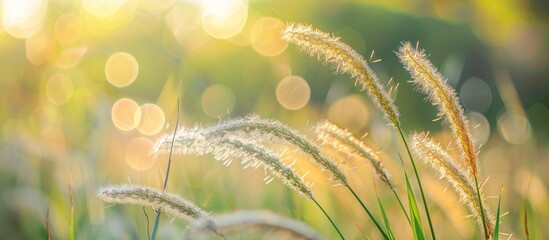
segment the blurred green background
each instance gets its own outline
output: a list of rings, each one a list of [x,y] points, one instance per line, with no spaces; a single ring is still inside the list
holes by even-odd
[[[80,239],[146,239],[146,219],[141,208],[134,206],[106,206],[95,196],[98,186],[129,182],[161,188],[168,157],[153,158],[147,154],[155,139],[174,130],[178,88],[181,79],[180,125],[187,126],[215,124],[221,120],[255,113],[265,118],[275,118],[307,134],[318,119],[327,119],[361,136],[368,132],[365,141],[381,152],[388,168],[399,184],[404,182],[397,153],[403,149],[393,129],[386,126],[377,110],[349,77],[332,74],[333,70],[280,40],[280,32],[288,22],[308,23],[323,31],[334,33],[368,59],[383,83],[400,86],[394,94],[406,131],[430,131],[438,141],[449,143],[449,130],[434,121],[436,110],[407,82],[409,78],[394,54],[403,41],[418,42],[456,90],[473,125],[476,144],[480,145],[481,179],[488,179],[483,191],[489,196],[496,196],[504,185],[503,210],[510,213],[502,218],[503,231],[524,239],[524,209],[530,208],[530,234],[539,239],[549,235],[549,177],[545,172],[549,167],[549,4],[544,0],[410,1],[395,0],[375,1],[190,0],[186,1],[110,0],[0,0],[0,232],[3,239],[46,239],[49,232],[54,239],[68,239],[71,202],[74,207],[75,233]],[[238,163],[225,168],[210,157],[185,157],[174,158],[168,189],[215,213],[244,209],[267,209],[308,223],[329,239],[336,236],[313,203],[289,191],[277,181],[264,185],[264,171],[242,170]],[[443,191],[449,186],[421,166],[438,234],[446,239],[473,239],[478,236],[476,226],[466,218],[468,214],[451,191]],[[376,239],[373,226],[341,189],[331,186],[322,173],[313,173],[314,191],[351,240],[362,238],[364,232]],[[363,163],[354,162],[343,165],[361,195],[370,205],[375,206],[372,171]],[[396,235],[411,239],[411,233],[388,190],[378,187],[378,193],[387,204],[394,229],[403,229]],[[186,224],[163,215],[159,236],[166,238],[180,237]],[[488,203],[495,209],[497,198],[491,198]]]

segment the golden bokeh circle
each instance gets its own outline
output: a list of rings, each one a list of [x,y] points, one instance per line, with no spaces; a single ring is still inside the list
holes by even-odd
[[[111,110],[111,118],[113,123],[115,127],[123,131],[129,131],[133,130],[136,126],[136,122],[134,118],[136,112],[139,107],[137,103],[133,100],[128,98],[122,98],[115,102]]]
[[[161,131],[164,126],[165,122],[165,116],[164,112],[157,104],[148,103],[140,106],[135,113],[134,121],[137,129],[141,134],[148,136],[154,135]]]
[[[298,76],[288,76],[281,80],[278,84],[276,90],[276,97],[279,103],[285,108],[289,110],[297,110],[302,108],[309,102],[311,91],[308,83],[302,78]]]
[[[286,25],[280,20],[276,18],[265,17],[260,19],[254,23],[250,30],[250,40],[253,47],[257,52],[265,56],[276,56],[282,53],[288,46],[288,42],[282,39],[282,34]]]
[[[353,95],[347,96],[337,100],[331,104],[328,109],[327,116],[328,120],[340,126],[344,126],[353,132],[362,130],[369,124],[370,120],[370,114],[369,107],[362,96],[354,94]]]
[[[56,74],[48,79],[46,86],[46,96],[48,100],[52,103],[56,105],[62,105],[68,101],[72,95],[74,90],[73,84],[70,78],[65,75],[61,74]]]
[[[154,142],[149,139],[145,137],[137,137],[132,140],[127,146],[125,156],[127,162],[130,167],[138,171],[142,171],[146,170],[150,168],[155,164],[157,159],[154,154],[151,153],[154,147]]]
[[[117,87],[124,87],[129,85],[134,82],[138,75],[139,70],[139,66],[137,60],[131,54],[123,52],[119,52],[110,56],[107,61],[105,67],[105,75],[108,82]]]
[[[59,17],[56,21],[54,27],[54,33],[56,38],[58,42],[64,45],[69,45],[74,43],[78,41],[82,34],[82,22],[79,16],[73,13],[68,13]]]
[[[208,116],[213,117],[222,117],[227,115],[234,109],[235,103],[235,97],[233,92],[229,88],[222,84],[213,84],[206,89],[203,93],[201,97],[201,105],[203,110]]]

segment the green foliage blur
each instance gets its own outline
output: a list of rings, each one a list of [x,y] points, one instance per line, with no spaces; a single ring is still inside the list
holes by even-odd
[[[221,120],[254,114],[279,120],[307,134],[314,123],[321,119],[327,119],[352,131],[358,137],[370,133],[364,140],[383,154],[383,159],[404,192],[402,171],[398,158],[402,148],[395,132],[384,123],[379,112],[348,76],[335,75],[332,69],[281,41],[280,31],[287,22],[307,23],[339,37],[368,59],[384,84],[400,86],[394,95],[406,131],[429,131],[439,142],[448,143],[450,131],[434,120],[437,111],[407,82],[409,78],[394,53],[403,41],[419,42],[455,89],[473,125],[479,125],[472,133],[480,145],[481,181],[489,179],[484,186],[485,195],[497,197],[503,184],[502,212],[509,212],[502,219],[502,231],[521,239],[525,238],[524,211],[528,210],[529,233],[534,240],[549,236],[549,177],[544,171],[549,168],[549,36],[548,5],[544,0],[521,1],[458,0],[442,1],[367,0],[355,1],[304,0],[300,1],[266,0],[120,0],[114,1],[0,0],[0,235],[5,239],[68,239],[73,206],[76,239],[147,239],[147,221],[142,208],[134,206],[106,206],[96,196],[97,187],[110,184],[131,183],[161,188],[168,156],[151,157],[147,153],[155,139],[174,130],[177,108],[178,87],[181,80],[180,126],[211,125]],[[265,185],[263,170],[244,170],[236,164],[226,167],[209,157],[175,156],[167,190],[181,195],[215,214],[242,209],[267,209],[309,224],[329,239],[337,236],[314,205],[276,181]],[[426,179],[426,194],[431,203],[437,234],[445,239],[475,239],[479,231],[453,193],[444,191],[448,184],[435,178],[428,169],[421,166],[422,179]],[[311,172],[315,193],[351,239],[361,239],[375,228],[340,188],[331,186],[322,173]],[[353,162],[343,165],[359,193],[371,207],[377,205],[372,183],[376,178],[364,163]],[[389,191],[378,186],[378,191],[398,238],[410,239],[412,233]],[[180,237],[187,224],[162,214],[159,239]],[[146,208],[151,228],[154,211]],[[491,198],[488,204],[495,210],[498,198]]]

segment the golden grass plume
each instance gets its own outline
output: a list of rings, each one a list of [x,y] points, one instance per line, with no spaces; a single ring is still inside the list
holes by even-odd
[[[437,106],[439,111],[438,116],[445,119],[452,131],[454,137],[462,153],[462,157],[467,163],[470,171],[475,177],[478,173],[478,164],[477,153],[474,146],[469,128],[469,123],[467,119],[464,115],[464,111],[459,103],[457,95],[454,89],[447,83],[447,79],[440,74],[437,69],[428,59],[424,51],[413,47],[410,42],[404,42],[400,48],[397,54],[405,68],[411,74],[414,83],[423,93],[428,95],[428,98],[432,104]]]
[[[323,59],[329,64],[335,66],[336,72],[348,74],[362,85],[363,89],[367,89],[371,98],[384,114],[385,119],[391,124],[398,127],[400,125],[399,118],[399,113],[397,108],[376,75],[369,66],[362,56],[348,45],[340,41],[340,39],[329,34],[318,30],[310,26],[296,23],[288,24],[283,34],[283,39],[295,45],[305,52],[312,56],[316,55],[319,59]]]

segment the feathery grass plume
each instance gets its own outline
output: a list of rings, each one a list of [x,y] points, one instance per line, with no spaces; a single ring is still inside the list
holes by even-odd
[[[266,211],[239,211],[213,217],[213,222],[215,222],[217,228],[224,233],[228,233],[236,231],[249,230],[255,229],[284,234],[293,238],[291,239],[299,239],[318,240],[323,239],[317,232],[305,223],[301,222]],[[196,235],[203,232],[207,232],[211,227],[210,225],[212,222],[207,219],[201,220],[194,222],[184,235],[184,239],[191,239],[192,235]]]
[[[416,156],[424,160],[432,169],[436,171],[441,178],[445,178],[452,186],[460,198],[460,201],[468,207],[480,229],[484,230],[482,219],[482,211],[487,222],[486,224],[489,232],[493,232],[494,228],[495,220],[488,206],[483,203],[481,208],[477,197],[477,193],[472,174],[463,170],[461,166],[437,143],[432,140],[424,133],[413,133],[410,139],[411,148]],[[484,198],[481,193],[481,198],[484,199]]]
[[[389,174],[379,159],[379,156],[371,148],[367,147],[364,143],[353,136],[354,135],[345,129],[340,128],[334,124],[326,120],[319,121],[314,128],[316,133],[317,139],[324,145],[328,145],[339,152],[356,155],[358,157],[367,159],[370,164],[375,170],[381,180],[388,185],[391,190],[394,191],[395,187]]]
[[[309,25],[290,23],[286,28],[283,34],[283,39],[297,46],[303,51],[312,56],[316,56],[320,59],[324,59],[326,63],[334,65],[338,73],[348,74],[362,85],[362,89],[367,89],[370,96],[378,107],[384,114],[385,119],[392,125],[399,126],[399,113],[396,107],[376,75],[368,65],[364,58],[348,45],[340,41],[339,38],[313,28]]]
[[[164,193],[160,190],[144,186],[128,185],[116,185],[114,186],[102,187],[97,194],[99,198],[108,203],[127,204],[133,204],[150,207],[154,209],[162,208],[165,211],[181,219],[191,222],[193,222],[199,219],[204,219],[211,222],[209,229],[210,230],[220,236],[222,236],[220,231],[215,226],[208,214],[193,203],[177,195],[170,193]]]
[[[400,48],[397,54],[405,68],[410,74],[414,80],[414,84],[425,94],[427,94],[429,99],[432,104],[437,106],[439,110],[438,116],[443,119],[449,124],[453,134],[462,152],[462,156],[467,163],[471,172],[475,177],[478,173],[478,161],[475,149],[469,128],[469,123],[467,119],[464,115],[464,111],[458,101],[457,95],[454,89],[447,83],[447,79],[442,76],[434,65],[428,60],[424,50],[419,50],[413,47],[410,42],[404,42]]]
[[[343,184],[347,184],[346,177],[340,168],[323,154],[320,151],[313,143],[301,134],[278,121],[272,120],[261,119],[257,116],[253,115],[241,119],[229,120],[207,128],[201,129],[196,128],[179,131],[175,139],[174,152],[181,154],[196,154],[201,155],[210,153],[214,151],[216,147],[216,142],[222,141],[229,136],[249,142],[262,143],[278,142],[285,143],[295,146],[305,153],[311,156],[311,161],[320,167],[321,170],[327,172],[332,180],[338,181]],[[170,137],[166,135],[160,138],[156,143],[154,151],[156,153],[166,151],[171,143]],[[203,146],[202,148],[188,148],[184,145],[189,145],[196,144]]]
[[[186,135],[179,138],[174,147],[174,152],[183,155],[190,155],[213,154],[215,159],[222,162],[227,167],[234,159],[239,159],[244,169],[251,167],[255,168],[262,167],[270,171],[269,173],[278,178],[291,189],[306,197],[312,199],[313,195],[309,185],[304,182],[304,178],[299,176],[292,168],[285,165],[278,155],[263,147],[244,139],[232,136],[214,137],[207,141],[200,129],[196,129],[193,131],[185,131]],[[162,152],[170,150],[164,148],[166,145],[159,145],[158,151]],[[264,179],[268,182],[272,180],[271,176]]]
[[[242,119],[228,121],[203,129],[198,128],[182,130],[176,137],[174,145],[175,153],[204,155],[205,154],[213,154],[216,159],[228,165],[236,158],[240,158],[244,168],[262,166],[272,171],[274,175],[283,181],[288,187],[309,198],[320,208],[336,230],[341,238],[345,238],[331,218],[314,197],[308,185],[303,182],[303,177],[299,177],[290,167],[285,165],[278,156],[259,144],[279,140],[284,140],[296,146],[306,153],[310,154],[317,163],[322,166],[324,170],[332,174],[333,178],[348,186],[345,177],[338,167],[321,154],[319,149],[298,133],[277,121],[262,120],[257,117],[250,117]],[[153,153],[167,152],[170,148],[168,136],[164,136],[157,141]],[[266,182],[270,181],[273,177],[267,177]]]

